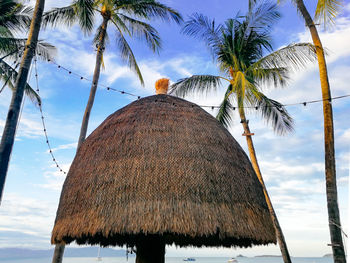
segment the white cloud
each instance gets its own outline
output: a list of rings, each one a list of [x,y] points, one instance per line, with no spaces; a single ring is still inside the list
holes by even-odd
[[[39,200],[23,195],[12,193],[8,193],[4,198],[1,205],[0,216],[0,223],[1,221],[0,231],[14,231],[35,236],[39,238],[47,238],[48,241],[53,224],[57,206],[57,202],[52,202],[45,200]],[[16,243],[11,244],[7,244],[5,245],[15,247]],[[18,242],[15,239],[14,242]],[[40,244],[42,247],[43,243]]]
[[[323,46],[327,49],[328,53],[327,59],[330,64],[338,59],[345,57],[350,55],[350,51],[347,44],[350,40],[350,19],[346,17],[339,17],[336,21],[336,29],[329,31],[324,32],[319,27],[319,33]],[[299,42],[312,42],[311,39],[310,32],[307,30],[299,35]]]
[[[59,150],[70,149],[75,149],[77,147],[77,143],[71,143],[67,144],[59,145],[58,147],[54,148],[52,148],[53,153],[54,152]]]

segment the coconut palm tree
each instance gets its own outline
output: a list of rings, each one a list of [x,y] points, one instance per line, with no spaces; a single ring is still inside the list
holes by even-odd
[[[101,66],[103,62],[103,55],[108,37],[108,26],[113,27],[120,56],[137,75],[142,85],[144,82],[142,76],[134,55],[126,39],[127,36],[140,38],[144,40],[150,49],[154,52],[158,51],[161,44],[157,30],[143,20],[150,20],[154,18],[160,18],[166,21],[172,20],[179,24],[182,19],[181,15],[173,9],[155,0],[73,0],[72,4],[66,7],[60,8],[56,8],[46,13],[44,17],[44,26],[51,24],[51,25],[64,24],[71,27],[77,21],[84,33],[89,34],[95,29],[95,18],[98,14],[102,20],[96,30],[93,42],[97,49],[95,68],[91,87],[90,94],[83,118],[77,149],[85,139],[87,131],[89,119],[99,79]]]
[[[293,44],[274,52],[271,43],[271,27],[280,16],[275,5],[266,3],[255,3],[251,2],[248,13],[243,18],[237,14],[236,18],[226,20],[224,24],[215,25],[215,21],[199,14],[194,14],[186,23],[183,29],[184,33],[198,38],[204,41],[209,48],[214,59],[217,63],[222,76],[204,75],[196,75],[180,80],[171,86],[171,92],[184,97],[191,91],[204,92],[218,88],[223,81],[228,83],[225,95],[217,116],[218,120],[227,126],[230,122],[233,111],[236,107],[232,107],[232,101],[235,100],[247,142],[250,158],[254,169],[263,189],[274,225],[278,242],[285,262],[291,262],[289,254],[285,240],[266,188],[258,163],[253,143],[252,136],[246,117],[246,111],[247,107],[259,112],[265,120],[269,122],[277,133],[283,134],[293,130],[293,121],[282,104],[269,98],[262,93],[262,89],[265,85],[284,86],[288,77],[289,72],[302,66],[315,58],[313,46],[307,43]],[[267,51],[273,53],[264,56]]]
[[[304,4],[304,0],[292,0],[296,5],[298,12],[304,20],[306,25],[309,29],[313,43],[316,49],[321,87],[321,91],[323,100],[324,132],[325,158],[325,168],[326,190],[329,226],[330,232],[333,257],[335,263],[345,263],[346,259],[343,242],[337,194],[336,169],[334,142],[334,136],[333,113],[331,99],[331,92],[328,77],[327,66],[323,46],[313,19]],[[325,26],[334,23],[334,19],[338,13],[342,5],[342,0],[318,0],[315,16],[316,20],[320,22]]]
[[[41,19],[45,2],[44,0],[37,0],[30,25],[29,33],[26,42],[17,77],[14,88],[14,90],[9,109],[3,133],[1,138],[0,151],[0,200],[1,202],[2,193],[9,164],[9,161],[13,146],[19,116],[20,108],[22,103],[24,91],[27,84],[27,79],[30,66],[37,46],[39,33],[41,24]]]

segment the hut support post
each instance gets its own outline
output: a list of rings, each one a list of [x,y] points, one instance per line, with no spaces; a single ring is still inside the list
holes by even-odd
[[[165,243],[158,237],[153,237],[151,238],[145,238],[138,242],[136,246],[136,263],[164,263],[165,261]]]

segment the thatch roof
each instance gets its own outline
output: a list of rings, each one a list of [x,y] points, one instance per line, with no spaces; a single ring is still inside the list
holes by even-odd
[[[167,245],[174,243],[181,246],[250,246],[254,244],[267,244],[275,241],[275,233],[265,201],[262,189],[247,156],[229,132],[210,115],[197,105],[178,98],[166,95],[155,95],[138,100],[110,115],[84,142],[77,153],[64,184],[52,236],[52,243],[69,243],[75,240],[79,244],[121,245],[125,244],[134,245],[138,238],[145,235],[161,235]]]

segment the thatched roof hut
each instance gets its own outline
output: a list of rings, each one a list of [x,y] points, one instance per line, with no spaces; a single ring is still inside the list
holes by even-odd
[[[197,105],[169,95],[155,95],[138,100],[110,115],[85,141],[79,149],[64,183],[54,228],[52,234],[52,243],[68,243],[75,241],[79,244],[122,245],[137,246],[142,240],[153,237],[163,244],[175,244],[181,246],[235,246],[246,247],[255,244],[267,244],[275,241],[275,234],[262,189],[248,158],[240,146],[226,129],[214,118]]]

